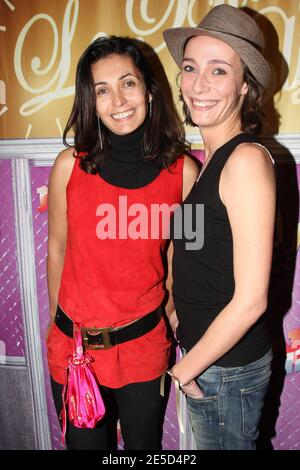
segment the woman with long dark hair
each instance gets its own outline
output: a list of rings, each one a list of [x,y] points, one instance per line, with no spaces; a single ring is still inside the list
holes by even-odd
[[[186,197],[198,174],[198,167],[187,154],[188,150],[180,124],[165,96],[136,40],[118,37],[102,37],[94,41],[81,56],[77,69],[74,105],[64,133],[64,142],[69,147],[61,152],[54,163],[49,185],[48,281],[51,319],[47,341],[49,366],[54,400],[59,415],[63,406],[61,398],[68,355],[72,354],[73,322],[84,323],[85,347],[94,358],[93,366],[99,382],[106,409],[106,415],[94,429],[81,429],[68,422],[66,440],[68,449],[115,449],[117,445],[117,421],[119,417],[125,449],[161,449],[162,398],[160,392],[161,377],[167,369],[170,345],[163,316],[172,310],[171,295],[165,307],[166,287],[169,283],[164,267],[166,263],[167,234],[153,208],[165,211],[163,220],[170,220],[174,206]],[[72,128],[74,132],[74,147],[67,144],[67,134]]]

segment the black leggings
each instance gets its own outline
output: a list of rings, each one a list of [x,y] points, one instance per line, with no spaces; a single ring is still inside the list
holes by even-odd
[[[117,420],[120,419],[123,440],[125,450],[161,450],[163,415],[163,400],[160,394],[160,377],[151,381],[130,384],[121,388],[113,389],[101,386],[101,394],[106,408],[106,412],[105,416],[94,429],[76,428],[71,423],[67,423],[66,443],[69,450],[117,450]],[[52,391],[55,405],[58,416],[60,416],[62,405],[62,395],[63,385],[56,382],[51,378]]]

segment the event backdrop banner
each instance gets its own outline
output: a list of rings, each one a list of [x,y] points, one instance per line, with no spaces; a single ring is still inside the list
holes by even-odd
[[[76,66],[79,56],[91,41],[99,36],[115,34],[139,38],[155,49],[164,67],[174,92],[174,98],[178,103],[178,92],[175,82],[178,71],[166,48],[162,34],[163,30],[170,27],[195,26],[212,7],[224,3],[237,7],[246,7],[258,12],[258,20],[266,36],[266,54],[273,64],[277,77],[277,88],[281,90],[275,97],[275,104],[279,114],[285,114],[278,130],[282,133],[298,133],[297,125],[299,115],[297,111],[300,100],[299,82],[300,78],[300,64],[299,41],[300,27],[299,0],[265,0],[83,0],[0,0],[0,30],[1,52],[0,75],[0,139],[13,138],[60,137],[70,111],[74,94],[74,81]]]

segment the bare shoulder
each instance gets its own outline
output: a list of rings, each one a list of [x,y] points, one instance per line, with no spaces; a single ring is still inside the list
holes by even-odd
[[[262,201],[269,200],[273,200],[276,185],[274,167],[270,155],[264,147],[250,143],[242,143],[231,154],[226,163],[221,174],[219,190],[221,199],[226,207],[234,206],[237,204],[254,199]],[[264,207],[260,201],[260,207]]]
[[[191,177],[191,178],[195,177],[196,180],[200,170],[200,166],[197,160],[189,156],[185,155],[184,158],[184,166],[183,171],[185,175]]]
[[[262,146],[250,143],[244,143],[237,146],[230,156],[225,165],[223,171],[223,177],[227,180],[231,180],[237,178],[241,181],[256,179],[260,178],[267,179],[274,179],[274,168],[270,153]]]
[[[71,147],[61,151],[56,158],[51,172],[51,179],[58,180],[65,183],[69,180],[71,174],[76,160],[73,154],[75,148]]]
[[[74,148],[70,147],[63,150],[59,153],[55,160],[54,164],[55,166],[65,170],[72,169],[75,162],[74,152]]]
[[[273,173],[273,163],[270,154],[264,146],[258,145],[254,143],[243,143],[238,145],[234,151],[233,151],[224,168],[225,172],[236,173],[240,173],[245,174],[245,172],[269,172]]]

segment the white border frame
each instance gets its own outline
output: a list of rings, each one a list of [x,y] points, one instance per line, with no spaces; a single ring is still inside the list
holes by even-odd
[[[265,135],[260,138],[263,144],[267,146],[272,155],[280,157],[275,160],[281,163],[286,163],[286,162],[282,148],[286,148],[294,158],[296,164],[300,163],[300,133],[295,134],[278,134],[273,136]],[[200,134],[187,134],[187,140],[193,145],[198,145],[203,143]]]
[[[11,162],[16,228],[17,259],[20,279],[21,300],[25,340],[26,356],[25,361],[29,374],[30,387],[32,394],[33,407],[35,424],[34,429],[35,433],[36,449],[43,450],[51,450],[52,447],[48,415],[44,371],[42,359],[42,352],[37,295],[36,288],[36,275],[35,270],[33,220],[32,213],[32,201],[30,175],[29,161],[23,158],[12,158]]]
[[[0,369],[1,367],[12,368],[20,367],[22,368],[26,368],[26,362],[25,357],[13,356],[0,355]]]
[[[47,139],[22,139],[0,140],[0,159],[25,159],[34,160],[37,166],[41,161],[43,165],[51,164],[59,152],[65,148],[61,139],[53,138]],[[261,139],[263,143],[267,146],[272,154],[276,156],[283,155],[282,146],[286,148],[293,156],[296,163],[300,163],[300,133],[293,134],[279,134],[272,136],[264,135]],[[199,132],[191,134],[187,134],[187,140],[193,145],[202,145],[202,140]],[[70,139],[68,143],[72,144],[72,139]],[[282,161],[284,161],[284,155]]]

